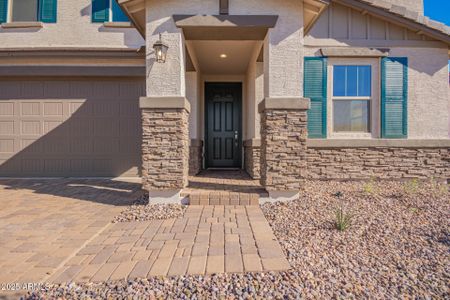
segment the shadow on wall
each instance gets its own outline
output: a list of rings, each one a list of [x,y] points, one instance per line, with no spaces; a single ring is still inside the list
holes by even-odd
[[[140,34],[134,27],[126,28],[122,28],[106,27],[101,23],[96,23],[98,26],[98,31],[102,33],[107,33],[120,34],[122,35],[121,39],[123,40],[125,46],[132,48],[139,48],[145,45],[145,41]],[[88,17],[91,23],[92,11],[92,5],[90,4],[80,10],[80,16],[84,17]]]
[[[1,122],[0,135],[0,177],[114,177],[118,176],[137,177],[141,172],[141,150],[142,130],[138,100],[144,89],[142,81],[92,81],[19,81],[0,81],[0,89],[4,88],[0,100],[0,118]],[[59,93],[59,98],[54,94]]]

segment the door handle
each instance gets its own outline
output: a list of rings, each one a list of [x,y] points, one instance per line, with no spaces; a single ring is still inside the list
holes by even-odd
[[[234,138],[237,142],[238,138],[238,131],[235,131],[234,134]]]
[[[239,144],[238,141],[238,131],[235,131],[234,134],[235,143],[235,147],[237,148]]]

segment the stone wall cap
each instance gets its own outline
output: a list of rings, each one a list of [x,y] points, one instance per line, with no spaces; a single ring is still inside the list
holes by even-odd
[[[266,110],[308,110],[310,107],[310,99],[306,98],[298,97],[276,97],[274,98],[266,98],[258,105],[258,109],[260,113]]]
[[[174,97],[170,96],[168,97],[141,97],[139,103],[141,109],[147,108],[158,109],[184,109],[190,112],[190,104],[185,97]]]
[[[450,148],[450,139],[307,139],[307,147],[310,148],[374,148],[378,147],[383,148],[387,147],[400,148]]]
[[[246,140],[244,142],[244,147],[260,147],[261,145],[261,139],[257,138],[254,138]]]

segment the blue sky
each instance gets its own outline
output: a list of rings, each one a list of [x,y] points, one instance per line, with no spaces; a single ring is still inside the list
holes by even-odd
[[[434,20],[442,22],[449,26],[450,26],[450,0],[424,0],[424,14]],[[449,72],[450,70],[450,59],[449,61]]]
[[[425,15],[429,17],[434,20],[442,22],[450,26],[450,0],[424,0],[424,9]]]

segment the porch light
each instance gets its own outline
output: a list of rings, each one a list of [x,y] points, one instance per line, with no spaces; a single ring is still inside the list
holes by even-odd
[[[161,32],[159,35],[159,40],[154,43],[153,48],[155,52],[156,60],[159,63],[165,63],[166,59],[167,52],[169,47],[165,44],[162,41]]]
[[[226,54],[222,54],[221,53],[220,58],[224,58],[222,59],[227,58],[227,55]]]

